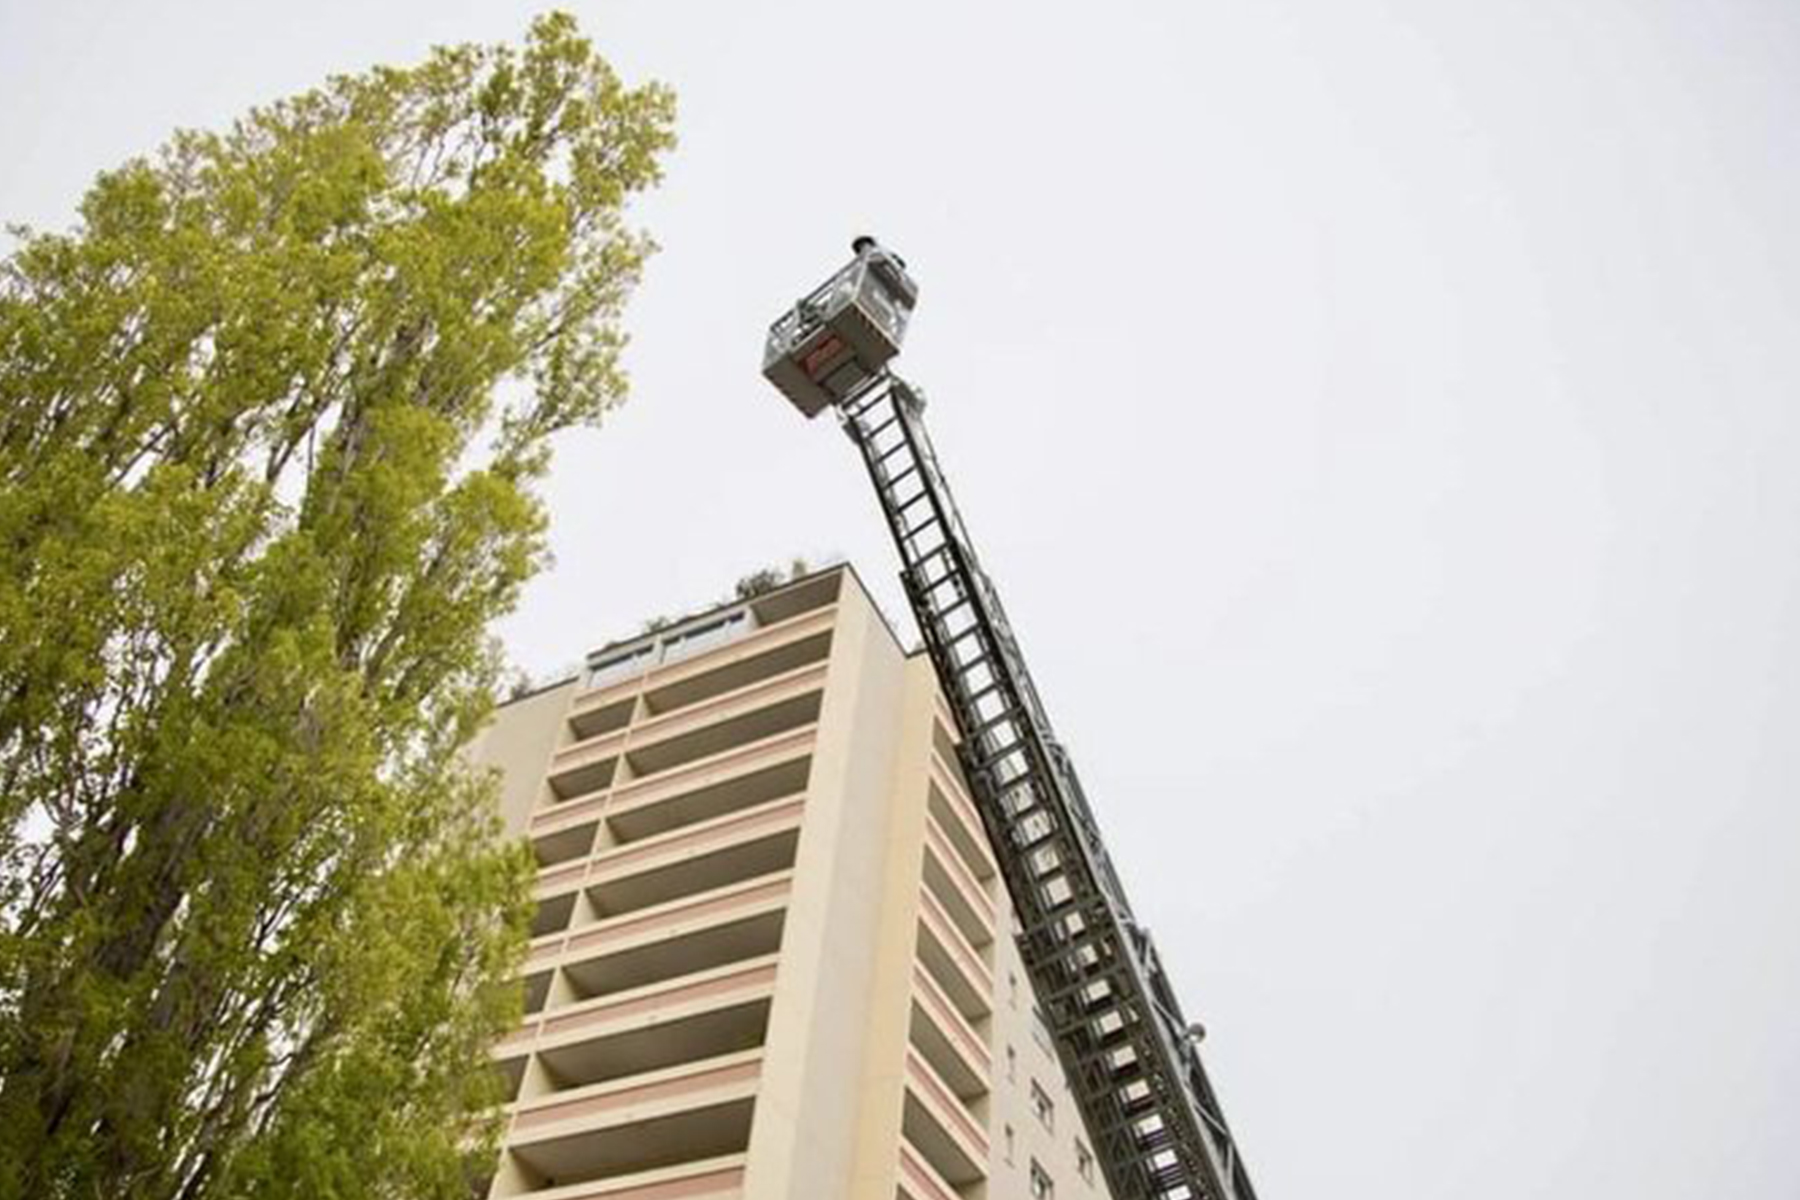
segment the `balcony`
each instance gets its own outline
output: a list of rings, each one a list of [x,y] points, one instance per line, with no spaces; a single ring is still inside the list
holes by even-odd
[[[539,809],[530,820],[531,842],[539,864],[548,867],[569,863],[593,853],[603,812],[620,841],[636,840],[766,801],[774,797],[802,793],[807,781],[812,735],[810,728],[774,737],[662,775]],[[540,895],[556,891],[547,875],[539,878]],[[583,869],[579,863],[570,869],[578,873]]]
[[[743,1194],[745,1155],[732,1154],[669,1167],[530,1192],[531,1200],[738,1200]]]
[[[962,1187],[984,1177],[988,1153],[987,1134],[951,1090],[914,1048],[909,1047],[906,1058],[902,1130],[905,1138],[940,1177],[954,1187]]]
[[[553,879],[547,889],[545,879],[541,879],[534,894],[537,902],[529,929],[531,936],[536,938],[567,929],[572,920],[577,892],[571,889],[563,891],[559,894],[552,894],[558,882]],[[555,873],[559,875],[568,875],[567,869]],[[580,874],[578,870],[573,877],[578,881]]]
[[[579,1121],[585,1132],[599,1132],[609,1125],[629,1125],[688,1109],[705,1108],[753,1096],[760,1075],[762,1057],[759,1048],[681,1063],[670,1067],[562,1090],[515,1105],[509,1134],[516,1150],[527,1139],[548,1139],[570,1122]],[[634,1170],[662,1164],[645,1162]]]
[[[580,799],[561,803],[549,808],[540,809],[530,817],[529,826],[534,854],[540,866],[551,866],[584,856],[591,852],[596,840],[600,815],[610,794],[603,792]]]
[[[641,1024],[692,1015],[716,1009],[767,1002],[772,995],[775,976],[775,957],[761,956],[560,1007],[527,1022],[515,1038],[521,1041],[538,1041],[543,1048],[631,1031]]]
[[[840,594],[845,567],[833,567],[752,600],[750,607],[761,625],[770,626],[836,602]]]
[[[597,915],[611,916],[791,867],[794,859],[805,796],[793,795],[634,841],[595,857],[560,864],[540,872],[533,893],[538,905],[531,930],[534,937],[569,927],[577,896],[585,890]]]
[[[561,1006],[546,1014],[540,998],[520,1027],[499,1041],[493,1057],[504,1061],[533,1048],[549,1053],[567,1045],[636,1032],[643,1027],[702,1015],[719,1010],[758,1006],[765,1008],[773,995],[776,959],[772,954],[735,962]]]
[[[506,1104],[517,1100],[526,1069],[528,1060],[525,1054],[515,1052],[512,1057],[497,1054],[495,1068],[499,1075]]]
[[[765,997],[720,1006],[707,999],[689,1013],[611,1015],[613,1021],[594,1020],[574,1030],[580,1037],[566,1036],[552,1044],[539,1042],[538,1059],[550,1077],[556,1094],[594,1084],[655,1072],[693,1062],[760,1048],[764,1043],[770,1001]],[[600,1012],[583,1014],[598,1018]]]
[[[829,608],[836,601],[841,580],[835,572],[756,599],[736,607],[699,615],[637,642],[609,647],[590,658],[586,688],[576,698],[571,721],[583,721],[586,714],[634,697],[642,689],[655,691],[742,663],[761,654],[829,629],[836,616]],[[707,687],[699,688],[686,700],[683,693],[663,697],[662,711],[703,695]],[[767,663],[744,673],[770,668]]]
[[[782,701],[820,690],[824,684],[827,666],[821,662],[782,673],[745,686],[724,692],[674,711],[640,720],[631,730],[631,748],[636,751],[649,744],[685,733],[716,727],[732,718],[744,716],[768,709]]]
[[[539,873],[533,887],[533,896],[541,905],[566,894],[572,895],[586,877],[590,866],[585,856],[581,858],[544,868]]]
[[[747,1150],[754,1096],[760,1078],[761,1051],[755,1050],[716,1057],[672,1068],[579,1088],[515,1106],[509,1133],[509,1151],[534,1191],[567,1187],[741,1153]]]
[[[553,756],[548,775],[548,784],[553,795],[553,803],[571,800],[604,789],[611,784],[617,771],[618,757],[626,736],[624,730],[591,740],[577,743],[559,751]]]
[[[645,708],[652,717],[672,714],[728,693],[738,692],[762,682],[824,661],[830,653],[832,613],[815,613],[799,621],[758,632],[740,643],[730,655],[716,654],[665,672],[645,694]]]
[[[790,796],[626,844],[591,860],[585,890],[595,912],[604,919],[791,868],[795,858],[804,803],[803,796]]]
[[[960,1100],[973,1101],[990,1090],[991,1057],[985,1042],[974,1030],[949,998],[922,967],[915,966],[909,1035],[913,1044]]]
[[[920,917],[918,929],[918,958],[964,1017],[971,1021],[980,1020],[991,1011],[992,979],[986,966],[928,889],[922,888],[920,894]]]
[[[581,999],[590,999],[778,951],[791,877],[785,872],[721,890],[640,910],[593,925],[546,943],[553,948],[541,961],[534,946],[533,962],[561,959],[565,975]]]
[[[581,705],[579,701],[568,719],[568,727],[576,742],[585,741],[624,729],[629,723],[636,707],[634,698],[626,698],[599,705]]]
[[[960,1200],[961,1193],[938,1173],[910,1143],[902,1139],[899,1149],[899,1182],[897,1192],[898,1200]]]
[[[972,794],[962,767],[962,763],[958,749],[959,743],[951,734],[954,723],[940,696],[937,708],[939,719],[933,723],[933,748],[937,762],[942,765],[943,773],[954,783],[954,787],[966,798]]]
[[[567,947],[571,953],[619,953],[626,947],[649,940],[681,935],[715,924],[739,919],[753,910],[786,903],[792,877],[785,871],[777,877],[753,880],[729,888],[655,905],[600,921],[568,936]]]
[[[609,826],[622,841],[634,841],[805,790],[808,780],[813,734],[810,728],[772,738],[649,780],[637,781],[617,789],[607,815]]]
[[[633,731],[633,742],[625,757],[634,779],[644,779],[704,759],[723,755],[760,741],[807,726],[817,720],[823,696],[814,680],[813,690],[695,727],[701,714],[678,714],[680,732],[658,738],[655,730]]]
[[[988,892],[969,872],[934,819],[927,816],[923,877],[927,888],[956,924],[971,946],[979,950],[989,945],[994,940],[995,904]]]
[[[957,850],[971,874],[984,883],[995,878],[997,871],[985,828],[971,800],[961,792],[936,756],[931,760],[927,808]]]

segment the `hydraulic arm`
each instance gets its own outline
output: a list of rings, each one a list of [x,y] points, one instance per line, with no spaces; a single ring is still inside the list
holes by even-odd
[[[1018,917],[1021,954],[1109,1188],[1117,1200],[1254,1200],[1254,1191],[1197,1052],[1198,1028],[1185,1020],[1149,936],[1134,920],[1068,755],[1054,736],[997,593],[982,569],[933,452],[917,392],[888,369],[918,293],[899,258],[863,237],[853,261],[774,324],[763,371],[808,417],[832,406],[863,459],[902,560],[902,584],[960,733],[962,763]]]

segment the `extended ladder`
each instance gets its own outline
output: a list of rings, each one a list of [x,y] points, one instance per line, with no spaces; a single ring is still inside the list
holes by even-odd
[[[1054,737],[1001,604],[978,560],[933,453],[916,392],[884,368],[850,383],[835,402],[842,425],[861,453],[903,561],[902,581],[936,673],[960,727],[962,761],[1020,922],[1019,949],[1111,1192],[1117,1200],[1253,1200],[1255,1195],[1176,1000],[1147,933],[1134,921],[1068,756]]]

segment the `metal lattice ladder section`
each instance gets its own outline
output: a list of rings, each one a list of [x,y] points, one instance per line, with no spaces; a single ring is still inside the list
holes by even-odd
[[[903,561],[902,581],[938,678],[961,728],[963,764],[1020,924],[1019,949],[1113,1197],[1117,1200],[1254,1200],[1254,1193],[1149,936],[1134,922],[1068,756],[1056,742],[996,593],[981,569],[936,460],[922,420],[922,402],[906,382],[885,371],[865,381],[839,403],[840,420],[865,461]]]

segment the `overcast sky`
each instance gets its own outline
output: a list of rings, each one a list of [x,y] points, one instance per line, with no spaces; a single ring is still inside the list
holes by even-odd
[[[907,257],[924,293],[901,368],[928,391],[939,450],[1133,892],[1207,1041],[1216,1082],[1265,1198],[1792,1197],[1800,1192],[1800,4],[1772,1],[1190,0],[1162,5],[907,3],[888,4],[574,3],[586,27],[628,76],[668,80],[682,94],[681,149],[640,217],[664,246],[632,311],[634,397],[605,430],[566,442],[552,487],[558,560],[503,631],[520,663],[545,672],[663,612],[691,609],[769,561],[847,555],[897,612],[894,558],[852,449],[825,420],[807,425],[757,375],[765,325],[873,230]],[[432,42],[517,37],[532,6],[435,0],[164,4],[0,1],[0,218],[63,227],[91,174],[187,125],[209,125],[338,70],[414,59]]]

